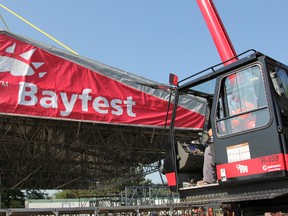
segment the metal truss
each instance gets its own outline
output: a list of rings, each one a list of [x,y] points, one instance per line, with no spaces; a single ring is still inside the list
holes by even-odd
[[[180,202],[179,194],[173,193],[170,190],[168,186],[161,186],[156,185],[152,186],[133,186],[125,187],[125,191],[121,192],[125,194],[121,196],[122,200],[122,204],[123,202],[126,206],[139,205],[156,205],[174,203]]]
[[[158,162],[164,158],[164,144],[167,139],[167,132],[160,128],[112,125],[114,124],[99,124],[95,123],[47,119],[2,115],[0,118],[0,168],[1,188],[38,189],[83,189],[96,188],[104,184],[108,184],[120,177],[127,179],[154,172],[158,169]],[[188,139],[195,135],[195,132],[179,131],[177,136]]]
[[[91,207],[105,207],[128,206],[161,205],[166,204],[179,203],[180,199],[179,194],[171,192],[168,186],[160,185],[155,185],[151,186],[133,186],[125,187],[125,190],[118,195],[103,196],[91,197],[79,197],[79,207],[83,208],[88,206]]]

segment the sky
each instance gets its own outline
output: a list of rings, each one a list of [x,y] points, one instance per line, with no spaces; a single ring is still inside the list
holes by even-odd
[[[5,6],[75,51],[80,55],[161,83],[168,83],[169,73],[175,73],[181,79],[221,62],[221,61],[197,4],[196,0],[80,0],[51,0],[47,1],[31,0],[20,1],[16,0],[1,0],[0,4]],[[215,5],[237,53],[243,52],[249,49],[255,49],[287,65],[288,61],[288,15],[287,11],[288,5],[288,0],[213,0]],[[65,49],[55,42],[4,9],[0,6],[0,28],[6,29],[6,24],[10,31],[50,45]]]
[[[168,83],[169,73],[175,73],[182,79],[192,74],[221,62],[220,58],[198,7],[196,0],[137,0],[84,0],[80,1],[72,0],[51,0],[47,1],[29,0],[24,1],[14,0],[2,0],[1,4],[7,7],[75,51],[80,55],[161,83]],[[287,25],[288,15],[287,11],[288,5],[288,0],[213,0],[237,53],[240,53],[249,49],[255,49],[283,62],[288,65],[288,30]],[[13,32],[47,44],[62,47],[15,16],[0,7],[0,14],[9,28]],[[5,28],[4,24],[0,19],[0,28]]]

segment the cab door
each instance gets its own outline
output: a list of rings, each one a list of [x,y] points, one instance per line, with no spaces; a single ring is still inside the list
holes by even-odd
[[[215,98],[213,102],[213,111],[211,115],[212,120],[211,122],[214,133],[215,153],[215,158],[218,183],[224,183],[246,181],[268,181],[272,179],[286,177],[286,171],[285,159],[279,127],[278,117],[276,113],[275,104],[271,95],[270,84],[266,71],[264,62],[257,62],[246,66],[242,67],[230,72],[217,78],[215,93]]]

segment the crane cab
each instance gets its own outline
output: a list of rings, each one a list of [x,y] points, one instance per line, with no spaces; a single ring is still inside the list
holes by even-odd
[[[258,54],[257,60],[246,64],[217,77],[215,93],[211,115],[211,125],[214,131],[215,153],[215,158],[217,174],[217,179],[219,183],[231,183],[261,181],[271,181],[275,179],[287,178],[287,136],[287,123],[285,120],[288,114],[285,110],[288,105],[287,95],[288,91],[288,74],[287,67],[284,66],[266,56]]]
[[[169,140],[166,146],[166,157],[164,163],[164,167],[171,189],[179,191],[182,197],[190,197],[202,195],[198,200],[205,194],[213,194],[217,197],[223,193],[227,195],[221,198],[221,202],[243,199],[243,193],[252,195],[245,200],[254,199],[257,193],[257,199],[265,199],[273,190],[275,196],[280,196],[288,192],[288,180],[287,176],[288,164],[287,140],[288,134],[288,67],[281,63],[261,53],[253,51],[253,53],[226,66],[218,69],[211,67],[201,76],[182,84],[180,80],[176,93],[176,101],[180,94],[194,94],[198,97],[204,97],[207,102],[206,120],[203,126],[202,139],[209,128],[213,129],[214,144],[212,150],[213,161],[217,183],[210,187],[194,187],[193,181],[202,177],[202,169],[199,169],[199,157],[185,151],[173,135],[175,129],[173,119],[171,124]],[[209,88],[203,88],[206,84]]]

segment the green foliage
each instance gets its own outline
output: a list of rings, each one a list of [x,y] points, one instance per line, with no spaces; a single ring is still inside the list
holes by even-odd
[[[50,199],[49,195],[48,194],[43,192],[40,190],[26,190],[26,198],[29,199]]]
[[[96,194],[95,190],[64,190],[57,192],[54,194],[54,198],[59,199],[76,198],[90,196],[96,196]]]
[[[24,208],[25,206],[25,199],[49,199],[50,197],[46,194],[42,192],[39,190],[26,190],[25,193],[22,191],[18,189],[2,189],[1,191],[0,189],[1,197],[1,201],[0,208]]]
[[[24,208],[25,206],[25,196],[23,192],[19,190],[18,190],[5,189],[1,190],[1,208]]]
[[[153,185],[152,180],[148,179],[146,179],[142,176],[139,176],[132,179],[126,180],[128,179],[122,179],[118,178],[106,185],[97,185],[97,188],[92,190],[63,190],[58,192],[54,194],[54,198],[59,199],[77,198],[84,197],[88,197],[103,196],[119,194],[121,191],[125,190],[125,187],[138,185],[143,186]]]

